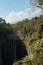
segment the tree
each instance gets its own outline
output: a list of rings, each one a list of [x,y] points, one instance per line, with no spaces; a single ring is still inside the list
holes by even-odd
[[[6,21],[2,18],[0,18],[0,23],[5,24],[6,24]]]
[[[30,0],[30,3],[34,6],[36,6],[42,9],[43,9],[43,0]]]

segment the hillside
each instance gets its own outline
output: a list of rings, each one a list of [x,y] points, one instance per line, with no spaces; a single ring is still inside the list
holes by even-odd
[[[27,53],[25,47],[23,43],[20,39],[17,33],[17,31],[13,30],[13,29],[12,25],[8,23],[7,25],[5,21],[5,20],[1,18],[0,19],[0,65],[12,65],[13,63],[14,61],[15,63],[15,59],[18,60],[20,60],[23,56],[24,58],[26,54],[27,56]],[[2,23],[2,21],[3,21],[3,22]],[[23,50],[23,51],[22,52],[22,50]],[[18,52],[19,52],[19,53],[18,54]]]
[[[43,16],[40,16],[40,17],[36,17],[31,20],[28,20],[28,19],[24,20],[23,21],[19,22],[14,26],[15,30],[17,30],[19,32],[19,34],[21,37],[20,37],[22,40],[25,39],[29,41],[28,39],[26,39],[26,37],[30,37],[31,39],[30,41],[34,41],[34,40],[37,40],[38,38],[43,38]],[[37,34],[37,35],[36,34]],[[36,36],[35,35],[36,35]],[[34,37],[35,36],[35,37]]]
[[[29,20],[27,19],[17,23],[14,27],[13,25],[14,29],[14,30],[18,31],[19,38],[21,39],[27,49],[26,49],[28,54],[29,55],[23,58],[24,59],[17,61],[19,62],[14,63],[14,65],[43,65],[43,16],[39,16],[41,17],[36,17],[31,20]],[[28,46],[28,47],[27,48],[27,46]]]
[[[10,24],[8,23],[7,25],[4,19],[0,18],[0,58],[1,62],[0,60],[0,65],[43,65],[43,16],[39,16],[41,17],[36,17],[30,20],[26,19],[22,21],[15,24]],[[16,59],[17,62],[15,62]]]

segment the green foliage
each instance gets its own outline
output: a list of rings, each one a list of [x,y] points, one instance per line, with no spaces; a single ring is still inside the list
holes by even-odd
[[[5,23],[5,19],[3,24],[2,22],[1,24],[1,21],[4,20],[0,18],[0,42],[2,42],[7,39],[9,39],[7,37],[9,33],[11,33],[12,28],[13,29],[17,31],[19,31],[19,36],[23,43],[23,41],[24,41],[28,42],[28,46],[30,43],[30,51],[29,55],[24,57],[23,59],[18,61],[13,64],[14,65],[43,65],[43,16],[39,16],[41,17],[36,17],[31,20],[27,20],[27,19],[17,23],[18,24],[12,25],[8,23],[8,24]],[[29,49],[28,48],[28,50],[29,50]],[[24,50],[23,51],[24,53]]]
[[[43,38],[43,16],[39,16],[41,17],[36,17],[31,20],[25,20],[16,24],[15,26],[14,24],[14,29],[20,32],[20,37],[23,41],[23,39],[29,41],[27,42],[31,41],[30,42],[40,39],[38,38]]]
[[[33,52],[38,52],[39,53],[41,50],[43,50],[42,46],[43,46],[43,39],[40,39],[32,43],[32,45],[31,45],[31,52],[33,50]],[[34,50],[33,50],[34,49]]]
[[[31,46],[31,54],[30,52],[29,56],[24,57],[21,61],[21,65],[43,65],[43,37],[42,39],[35,41]],[[16,65],[20,65],[18,64],[13,64]]]
[[[22,40],[22,41],[25,41],[28,42],[28,46],[30,44],[30,52],[29,55],[24,57],[21,61],[20,60],[14,63],[14,65],[43,65],[43,16],[40,16],[40,17],[36,17],[29,21],[29,20],[25,20],[19,23],[18,23],[14,26],[15,27],[15,30],[19,31],[20,33],[19,33],[20,35],[19,35]],[[19,27],[20,26],[20,27]],[[28,49],[29,50],[29,49]],[[19,62],[20,61],[20,62]],[[16,63],[16,64],[15,64]]]
[[[9,25],[5,23],[7,22],[3,19],[1,17],[0,20],[0,42],[2,42],[6,40],[7,38],[8,32],[9,34],[12,29],[12,27],[11,27],[9,23]]]
[[[36,6],[43,9],[43,0],[30,0],[30,2],[32,6]]]

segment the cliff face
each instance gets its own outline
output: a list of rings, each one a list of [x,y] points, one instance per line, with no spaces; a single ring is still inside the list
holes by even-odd
[[[2,55],[1,50],[2,44],[0,44],[0,65],[2,65]]]
[[[27,53],[25,47],[23,43],[19,38],[17,35],[15,36],[16,33],[13,32],[12,34],[8,35],[7,40],[3,41],[5,42],[0,43],[1,44],[0,51],[0,65],[12,65],[13,63],[14,62],[16,61],[14,60],[18,60],[22,58],[26,55],[27,55]]]

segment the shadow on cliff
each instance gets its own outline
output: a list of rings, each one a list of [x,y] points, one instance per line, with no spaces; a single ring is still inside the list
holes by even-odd
[[[27,53],[24,43],[19,39],[9,39],[5,40],[2,44],[2,51],[1,49],[2,57],[2,65],[14,65],[12,64],[16,61],[14,60],[19,60],[24,57],[26,57],[24,56],[28,54]]]

